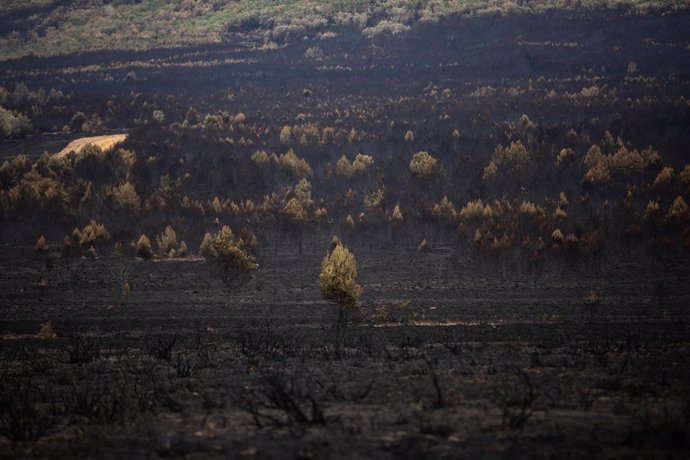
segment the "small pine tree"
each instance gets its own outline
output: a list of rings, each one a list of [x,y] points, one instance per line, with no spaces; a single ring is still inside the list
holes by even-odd
[[[41,235],[38,239],[36,243],[35,248],[36,252],[40,254],[44,254],[48,252],[48,247],[47,242],[45,237]]]
[[[354,255],[335,238],[331,250],[323,259],[318,282],[322,295],[325,299],[335,302],[338,310],[338,318],[336,326],[336,355],[342,356],[347,323],[347,312],[356,306],[360,300],[362,289],[357,280],[357,265]]]
[[[346,229],[351,232],[353,232],[355,229],[355,223],[353,218],[351,214],[348,214],[345,221]]]
[[[229,287],[244,284],[252,278],[252,274],[259,266],[256,259],[256,239],[254,235],[248,232],[236,238],[229,226],[223,226],[215,236],[206,232],[200,247],[200,253],[210,265],[218,270],[223,280]]]
[[[415,153],[409,164],[410,171],[416,176],[422,178],[427,178],[435,175],[441,173],[442,167],[438,160],[425,151],[422,151]]]
[[[597,304],[599,300],[599,296],[598,295],[594,290],[590,290],[585,298],[585,304],[588,305],[593,305]]]
[[[42,339],[52,339],[56,337],[56,335],[53,329],[51,320],[47,322],[40,324],[39,329],[38,336]]]
[[[391,213],[390,220],[394,226],[398,226],[401,225],[404,219],[403,215],[401,211],[399,203],[397,203]]]
[[[122,293],[121,291],[122,301],[121,299],[122,304],[127,305],[129,296],[131,291],[131,287],[129,283],[130,282],[125,282],[122,287]]]
[[[142,234],[138,240],[136,244],[137,249],[137,253],[142,259],[147,261],[153,258],[154,254],[151,245],[151,241],[146,235]]]

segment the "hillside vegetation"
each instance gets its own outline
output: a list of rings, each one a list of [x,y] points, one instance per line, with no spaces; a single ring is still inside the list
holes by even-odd
[[[0,5],[0,61],[29,55],[50,56],[89,51],[118,50],[141,50],[226,42],[246,46],[269,46],[318,32],[321,39],[331,26],[352,26],[367,36],[404,33],[418,22],[436,21],[441,17],[454,14],[473,15],[505,13],[537,13],[552,9],[593,8],[624,9],[632,13],[678,10],[688,8],[688,1],[636,0],[585,0],[577,3],[564,0],[509,1],[501,0],[376,0],[372,1],[314,0],[261,0],[255,1],[191,0],[162,1],[158,0],[79,0],[72,2],[34,0],[27,2],[7,1]]]

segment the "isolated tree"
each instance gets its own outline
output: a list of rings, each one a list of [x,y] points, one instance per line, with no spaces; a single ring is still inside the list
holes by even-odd
[[[256,237],[252,234],[236,237],[228,226],[224,225],[215,236],[206,232],[200,247],[200,253],[206,260],[209,265],[217,270],[225,284],[229,287],[239,286],[245,284],[252,278],[252,274],[259,266],[257,262],[255,253]]]
[[[149,260],[153,258],[154,254],[151,245],[151,241],[146,235],[142,234],[138,240],[136,244],[137,250],[137,254],[144,260]]]
[[[398,202],[391,213],[390,218],[391,223],[396,227],[402,224],[404,218],[400,208],[400,204]]]
[[[342,356],[347,323],[347,313],[358,304],[361,296],[362,289],[357,280],[357,267],[355,257],[347,248],[334,238],[332,248],[323,259],[321,270],[318,280],[319,287],[324,298],[331,301],[335,302],[338,312],[338,317],[336,327],[336,355]]]
[[[46,238],[42,235],[37,239],[37,241],[35,247],[36,252],[40,254],[44,254],[48,252],[48,247]]]
[[[351,214],[347,214],[345,221],[345,226],[347,231],[350,232],[354,232],[355,228],[355,223],[353,218]]]
[[[442,171],[442,166],[438,160],[425,151],[420,151],[415,154],[410,162],[409,167],[414,176],[426,178],[436,175]]]
[[[400,204],[396,203],[388,218],[390,223],[390,238],[392,242],[397,242],[400,237],[402,227],[404,219],[403,213],[400,208]]]
[[[42,339],[53,339],[57,337],[52,326],[52,322],[48,320],[48,322],[40,324],[39,328],[38,337]]]
[[[129,296],[131,292],[131,286],[129,282],[127,281],[126,280],[122,286],[121,293],[121,304],[125,305],[125,307],[128,303]]]

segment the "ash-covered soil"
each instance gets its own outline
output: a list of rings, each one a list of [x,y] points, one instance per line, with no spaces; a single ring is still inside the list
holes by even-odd
[[[688,446],[690,380],[685,360],[690,349],[687,306],[690,293],[684,260],[666,260],[653,267],[639,257],[601,263],[590,276],[601,298],[596,306],[584,304],[590,277],[583,266],[550,265],[536,278],[517,263],[454,257],[452,248],[436,248],[426,253],[355,248],[364,292],[361,310],[351,316],[344,358],[336,358],[331,330],[335,309],[320,297],[316,283],[322,254],[264,253],[256,278],[243,288],[230,293],[200,258],[149,262],[114,258],[56,260],[50,268],[29,250],[3,248],[1,341],[3,390],[13,389],[35,404],[21,420],[41,436],[33,443],[2,441],[2,457],[93,457],[336,458],[464,458],[624,456],[682,458]],[[125,302],[117,282],[123,269],[131,274],[132,292]],[[40,324],[50,321],[55,337],[40,337]],[[20,400],[10,402],[19,414],[25,408]]]

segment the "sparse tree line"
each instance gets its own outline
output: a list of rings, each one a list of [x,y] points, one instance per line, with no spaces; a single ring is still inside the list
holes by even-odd
[[[134,128],[125,144],[106,153],[91,145],[66,157],[45,154],[34,160],[22,154],[0,164],[0,240],[12,244],[34,244],[41,236],[47,246],[68,254],[110,254],[115,243],[142,257],[178,258],[199,252],[206,234],[217,235],[226,225],[255,251],[319,251],[337,233],[353,247],[418,247],[456,246],[460,257],[496,256],[492,260],[524,259],[537,266],[546,258],[587,261],[608,254],[630,254],[640,249],[659,253],[682,250],[690,245],[690,224],[686,209],[690,191],[690,167],[678,156],[662,155],[663,147],[636,146],[611,132],[607,124],[594,120],[575,126],[540,126],[524,114],[514,123],[491,123],[495,132],[475,122],[455,128],[449,120],[455,110],[450,89],[431,85],[423,90],[431,105],[444,102],[446,114],[438,124],[422,115],[418,126],[399,119],[413,107],[410,101],[387,101],[389,113],[364,109],[353,102],[338,103],[328,98],[318,101],[318,117],[306,110],[307,103],[297,102],[298,115],[282,113],[277,121],[257,112],[200,111],[187,105],[185,96],[135,93],[110,96],[104,108],[81,112],[79,95],[31,89],[18,82],[13,91],[1,90],[0,98],[17,118],[22,111],[40,116],[59,113],[66,132],[90,131],[94,126],[134,120]],[[491,135],[493,147],[463,151],[468,140],[483,139]],[[82,238],[83,228],[102,225],[109,238]],[[229,103],[242,96],[243,89],[225,96]],[[288,94],[308,101],[309,94]],[[171,233],[180,243],[168,244]],[[373,123],[382,115],[385,123]],[[43,120],[40,130],[49,129]]]
[[[641,246],[676,250],[690,245],[690,221],[687,202],[690,190],[690,165],[668,165],[654,147],[638,150],[604,130],[601,138],[571,129],[562,132],[564,148],[544,148],[539,128],[524,115],[518,125],[507,127],[507,142],[499,144],[482,168],[480,159],[460,158],[449,162],[425,150],[393,157],[361,153],[336,156],[336,161],[317,164],[299,155],[294,147],[284,146],[284,154],[257,150],[248,158],[203,155],[183,162],[160,154],[145,156],[124,147],[105,152],[92,145],[65,157],[43,154],[36,162],[21,154],[0,165],[0,217],[4,223],[1,239],[32,244],[41,235],[52,245],[69,240],[73,247],[82,246],[108,252],[105,241],[83,241],[73,232],[98,221],[117,242],[136,243],[142,235],[155,241],[157,234],[170,231],[179,233],[196,248],[209,230],[220,231],[224,226],[256,234],[257,244],[266,250],[317,248],[334,233],[345,235],[353,244],[415,246],[424,240],[433,245],[458,245],[459,251],[484,251],[496,254],[521,248],[527,252],[571,258],[606,250],[622,253]],[[182,257],[190,249],[159,241],[158,253],[165,257]],[[232,191],[233,199],[219,191],[227,184]],[[414,134],[404,133],[404,144],[414,142]],[[239,113],[231,123],[247,123]]]

